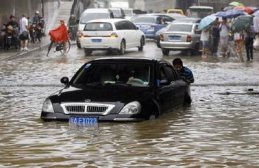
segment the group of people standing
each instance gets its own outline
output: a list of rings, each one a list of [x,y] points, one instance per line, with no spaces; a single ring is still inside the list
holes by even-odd
[[[32,20],[28,20],[30,19],[24,14],[22,14],[22,16],[18,21],[14,15],[12,15],[8,18],[10,19],[5,26],[5,27],[4,31],[2,28],[2,32],[4,32],[4,42],[5,42],[8,35],[12,36],[12,44],[15,44],[19,42],[20,50],[23,51],[28,51],[28,42],[30,38],[30,26],[33,24],[37,25],[41,30],[39,31],[42,31],[44,22],[39,12],[40,11],[36,11],[34,16],[33,16]]]
[[[227,18],[222,18],[222,19],[221,23],[217,17],[213,25],[206,29],[202,30],[201,37],[201,39],[203,46],[202,58],[207,58],[210,51],[213,56],[221,56],[225,57],[230,56],[234,56],[239,58],[242,63],[244,61],[243,54],[242,56],[244,46],[245,46],[246,54],[246,61],[252,61],[253,59],[253,52],[254,48],[253,46],[254,40],[256,36],[256,32],[253,25],[249,26],[244,30],[239,32],[234,32],[231,28],[231,20],[228,21]]]

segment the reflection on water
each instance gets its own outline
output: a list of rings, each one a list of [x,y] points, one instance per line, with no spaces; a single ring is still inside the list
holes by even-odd
[[[75,60],[57,61],[47,57],[42,60],[36,59],[31,61],[16,60],[11,62],[0,62],[1,66],[6,69],[0,73],[1,80],[0,91],[0,133],[0,167],[92,167],[138,167],[146,167],[150,166],[157,167],[256,167],[259,163],[259,119],[259,94],[248,94],[247,90],[252,87],[255,92],[259,92],[258,79],[258,67],[248,66],[239,66],[235,63],[226,63],[200,62],[184,57],[184,62],[195,72],[196,83],[191,87],[193,102],[191,106],[174,109],[171,114],[165,114],[155,120],[133,123],[99,123],[97,127],[71,127],[67,122],[42,122],[39,118],[43,101],[48,95],[60,89],[59,80],[64,74],[70,77],[82,64],[82,60]]]

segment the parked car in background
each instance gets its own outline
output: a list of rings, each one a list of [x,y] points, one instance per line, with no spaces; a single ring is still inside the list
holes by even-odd
[[[78,48],[81,48],[81,46],[78,36],[79,38],[78,33],[81,32],[84,28],[86,23],[91,20],[98,19],[103,19],[114,18],[114,16],[111,10],[106,8],[88,8],[81,14],[78,26],[76,42]]]
[[[184,15],[184,13],[182,9],[168,9],[167,11],[168,15],[170,13],[175,13],[179,14]]]
[[[132,22],[135,23],[136,27],[137,25],[141,31],[143,31],[147,39],[148,38],[155,39],[155,35],[157,31],[164,27],[166,27],[168,23],[172,22],[174,19],[171,17],[164,14],[141,14],[143,15],[138,15],[132,18]]]
[[[198,23],[176,23],[172,22],[168,27],[166,31],[161,34],[160,39],[160,44],[162,52],[164,55],[168,55],[170,50],[176,50],[187,51],[188,56],[189,55],[194,54],[200,51],[200,39],[201,31],[198,30]]]
[[[189,17],[187,17],[184,15],[183,15],[176,13],[168,13],[170,14],[166,14],[174,19],[173,22],[182,22],[182,20],[185,20]],[[158,45],[156,46],[160,48],[160,35],[164,32],[165,32],[168,27],[168,24],[167,26],[162,28],[156,32],[155,37],[155,43]]]
[[[120,54],[125,54],[125,50],[133,47],[137,47],[139,51],[142,51],[145,44],[145,36],[143,32],[138,29],[132,22],[126,19],[100,19],[98,20],[94,20],[87,22],[84,29],[78,34],[80,34],[79,38],[82,48],[84,48],[86,55],[90,55],[94,50],[106,50],[110,51],[114,50],[119,51]]]
[[[60,121],[68,121],[73,124],[80,125],[95,124],[104,121],[139,121],[153,119],[167,112],[173,112],[173,109],[177,106],[191,103],[191,99],[189,91],[189,85],[179,77],[178,73],[173,68],[171,63],[161,59],[134,57],[109,57],[96,59],[85,63],[75,74],[70,81],[68,77],[64,77],[60,80],[66,87],[46,98],[43,104],[41,115],[41,119],[45,121],[59,120]]]
[[[114,18],[119,18],[124,19],[125,18],[125,14],[123,9],[121,8],[108,8],[112,11]]]

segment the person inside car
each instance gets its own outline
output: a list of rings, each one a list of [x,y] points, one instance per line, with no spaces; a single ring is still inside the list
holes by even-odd
[[[175,58],[173,61],[173,65],[175,70],[179,73],[182,79],[189,84],[194,82],[194,79],[192,71],[188,68],[184,66],[183,67],[183,63],[181,59],[179,58]]]

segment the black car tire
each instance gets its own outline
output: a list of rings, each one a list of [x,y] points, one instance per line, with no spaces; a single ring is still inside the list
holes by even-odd
[[[163,55],[169,56],[167,55],[169,55],[169,51],[171,50],[162,48],[162,51]]]
[[[87,56],[91,55],[92,51],[93,50],[85,49],[84,48],[85,56]]]
[[[124,40],[123,39],[120,45],[119,53],[122,55],[124,55],[125,54],[126,44]]]
[[[140,44],[139,48],[138,46],[138,51],[143,51],[143,49],[145,42],[144,37],[141,37]]]

